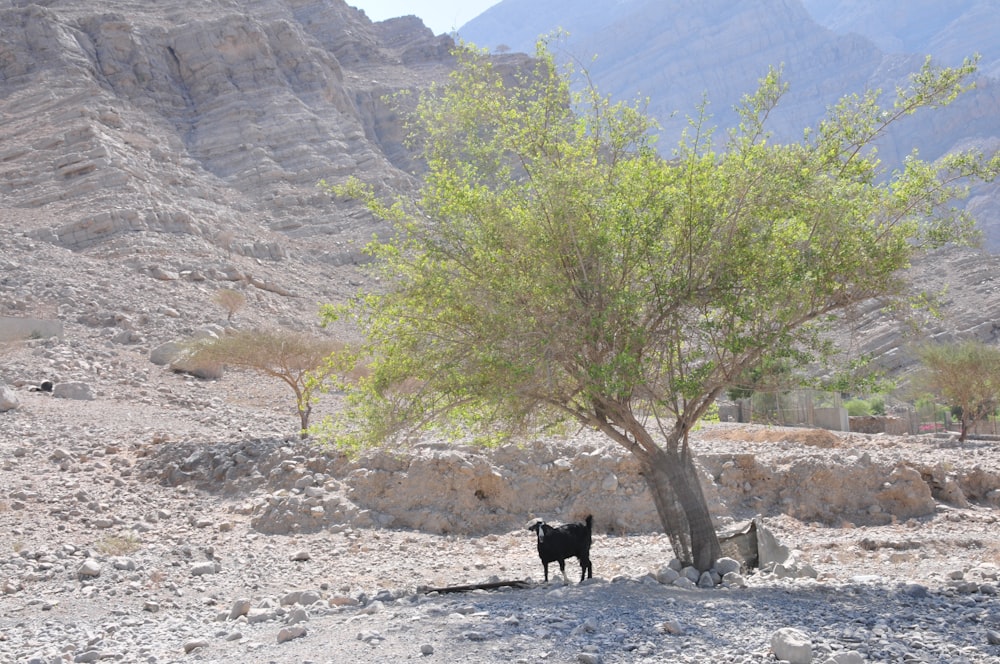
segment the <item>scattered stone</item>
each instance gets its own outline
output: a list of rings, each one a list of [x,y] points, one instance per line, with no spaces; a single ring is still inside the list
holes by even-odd
[[[195,650],[199,648],[204,648],[209,646],[209,641],[206,639],[200,638],[198,639],[194,639],[187,641],[183,644],[183,649],[186,655]]]
[[[926,585],[915,583],[907,583],[902,588],[902,592],[910,597],[919,598],[924,598],[929,595],[929,591]]]
[[[823,661],[822,664],[865,664],[865,659],[863,655],[857,651],[851,650],[853,651],[841,652],[836,654]]]
[[[307,630],[305,626],[301,625],[294,625],[280,629],[277,636],[277,643],[284,643],[299,638],[305,637],[307,634]]]
[[[102,571],[102,567],[100,563],[93,559],[87,559],[77,568],[77,576],[80,578],[92,578],[99,577]]]
[[[793,628],[782,628],[773,633],[771,640],[771,648],[776,658],[791,664],[810,664],[812,660],[812,642],[809,636],[800,630]]]
[[[0,412],[4,412],[16,409],[21,405],[14,390],[5,385],[0,385]]]
[[[251,608],[251,600],[248,598],[239,598],[232,603],[228,616],[228,620],[234,620],[240,617],[248,614]]]
[[[56,384],[53,389],[53,397],[58,398],[76,400],[94,400],[93,390],[89,384],[81,382],[66,382]]]
[[[221,569],[221,564],[214,561],[204,561],[193,564],[190,568],[190,575],[195,576],[210,575],[218,573]]]

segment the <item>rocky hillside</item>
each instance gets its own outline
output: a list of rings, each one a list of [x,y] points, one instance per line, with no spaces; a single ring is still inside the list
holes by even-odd
[[[414,163],[402,145],[403,129],[389,94],[422,86],[447,74],[453,42],[410,17],[374,23],[342,1],[280,0],[147,3],[115,0],[98,5],[80,0],[37,3],[3,0],[0,4],[0,184],[4,204],[0,210],[0,315],[31,316],[114,330],[116,339],[143,349],[219,318],[210,296],[222,286],[244,290],[248,298],[243,322],[315,327],[317,302],[341,300],[358,290],[361,247],[379,227],[366,212],[318,191],[317,182],[355,175],[384,189],[411,188]]]
[[[448,71],[451,39],[435,36],[417,20],[401,19],[374,24],[342,1],[271,0],[263,2],[141,3],[124,0],[101,4],[69,0],[40,4],[0,2],[0,96],[2,144],[0,188],[5,198],[0,223],[7,236],[2,254],[9,292],[3,305],[18,312],[51,313],[66,297],[60,286],[21,279],[16,268],[55,249],[69,250],[50,260],[65,261],[67,269],[56,281],[77,282],[85,264],[115,282],[135,283],[244,281],[249,265],[272,285],[271,292],[307,296],[313,309],[318,296],[332,297],[346,280],[335,268],[359,261],[359,247],[374,231],[371,219],[317,191],[317,181],[354,174],[386,188],[410,187],[411,158],[402,147],[402,127],[384,96],[424,84]],[[152,299],[204,300],[184,285],[172,283]],[[37,254],[22,257],[11,245]],[[317,286],[300,287],[306,277]],[[109,294],[98,286],[95,296]]]

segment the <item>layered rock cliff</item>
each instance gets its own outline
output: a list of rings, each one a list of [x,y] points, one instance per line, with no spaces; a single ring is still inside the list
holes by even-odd
[[[316,189],[317,181],[353,174],[390,188],[410,187],[411,158],[402,147],[402,127],[385,96],[424,84],[448,71],[451,39],[435,36],[415,18],[374,23],[342,1],[278,0],[250,2],[146,3],[117,0],[100,5],[70,0],[38,4],[10,2],[0,10],[0,105],[3,114],[0,188],[7,208],[4,226],[29,232],[32,237],[78,250],[138,232],[184,233],[207,239],[228,251],[273,260],[287,254],[289,238],[318,235],[366,235],[364,219],[347,219],[345,211]],[[351,262],[356,255],[331,258]]]

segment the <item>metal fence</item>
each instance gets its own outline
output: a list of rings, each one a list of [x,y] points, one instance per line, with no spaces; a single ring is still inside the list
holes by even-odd
[[[798,390],[781,393],[758,393],[749,398],[720,404],[719,413],[721,421],[768,424],[772,425],[816,427],[834,430],[898,435],[958,432],[961,426],[947,411],[935,406],[918,407],[911,404],[898,404],[890,407],[884,415],[849,417],[841,394],[811,390]],[[1000,424],[995,416],[976,423],[969,432],[978,435],[1000,435]]]

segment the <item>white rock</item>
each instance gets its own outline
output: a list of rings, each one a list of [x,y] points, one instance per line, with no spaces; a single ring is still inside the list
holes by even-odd
[[[680,575],[679,572],[668,566],[664,566],[655,573],[656,580],[663,585],[669,585],[678,579]]]
[[[810,664],[812,660],[812,643],[810,637],[800,630],[793,628],[782,628],[773,633],[771,640],[771,648],[776,658],[794,664]]]
[[[680,572],[681,575],[696,583],[698,582],[701,576],[701,572],[696,568],[692,566],[685,566]]]
[[[823,662],[823,664],[864,664],[865,660],[864,656],[856,651],[847,651],[838,653],[830,657]]]
[[[741,568],[741,564],[735,559],[728,557],[724,557],[717,560],[714,566],[715,571],[722,577],[731,572],[739,572]]]
[[[65,383],[57,383],[53,389],[53,397],[58,398],[77,400],[94,400],[93,390],[90,385],[82,382],[67,382]]]
[[[102,569],[102,567],[98,561],[88,558],[79,567],[77,571],[77,576],[80,578],[91,578],[100,576]]]
[[[696,583],[685,576],[680,576],[670,585],[681,588],[686,589],[693,589],[697,587]]]
[[[5,385],[0,385],[0,412],[3,412],[16,409],[21,405],[13,389]]]
[[[746,582],[743,576],[737,572],[730,572],[723,576],[722,583],[729,587],[746,588]]]

